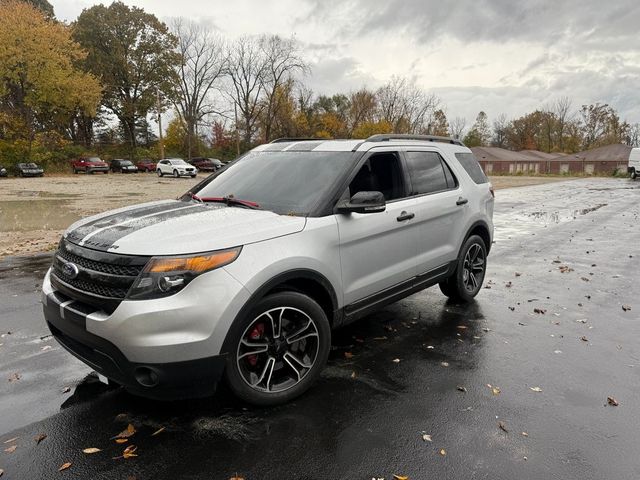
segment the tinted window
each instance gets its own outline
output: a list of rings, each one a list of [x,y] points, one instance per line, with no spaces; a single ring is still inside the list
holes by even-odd
[[[456,153],[455,156],[474,182],[477,184],[487,183],[488,180],[481,168],[473,153]]]
[[[292,214],[302,215],[309,214],[345,174],[348,168],[352,166],[353,153],[349,152],[327,152],[307,151],[272,152],[264,151],[251,153],[235,161],[217,174],[201,189],[193,192],[202,198],[233,196],[238,199],[251,201],[259,204],[261,208],[273,211],[280,214]]]
[[[406,155],[408,168],[411,179],[412,189],[411,195],[423,194],[436,192],[449,189],[449,185],[445,173],[445,168],[439,154],[435,152],[407,152]]]

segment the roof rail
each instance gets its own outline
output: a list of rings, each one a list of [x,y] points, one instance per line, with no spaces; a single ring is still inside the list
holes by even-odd
[[[285,137],[281,138],[275,139],[268,143],[271,143],[269,144],[280,143],[288,142],[301,141],[315,141],[330,140],[332,139],[320,138],[302,138],[288,137]]]
[[[369,142],[381,142],[395,140],[414,140],[436,142],[448,143],[463,146],[465,146],[461,140],[449,137],[429,135],[396,134],[377,134],[369,137],[364,141]]]

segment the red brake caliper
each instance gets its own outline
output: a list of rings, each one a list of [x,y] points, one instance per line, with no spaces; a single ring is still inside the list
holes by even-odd
[[[262,339],[264,334],[265,327],[263,323],[259,323],[253,328],[249,334],[249,340],[254,341]],[[247,356],[247,360],[251,366],[255,367],[257,363],[258,359],[257,355],[254,354]]]

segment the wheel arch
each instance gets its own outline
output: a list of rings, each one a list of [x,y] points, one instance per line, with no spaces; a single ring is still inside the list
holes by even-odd
[[[294,269],[276,275],[261,285],[250,297],[242,307],[231,324],[222,344],[222,352],[228,352],[229,332],[238,318],[242,318],[250,312],[260,300],[271,294],[286,291],[292,291],[304,294],[308,296],[318,303],[325,313],[331,327],[339,323],[339,312],[337,296],[333,287],[328,279],[317,271],[306,269]]]
[[[473,235],[477,235],[481,237],[484,241],[487,253],[488,254],[491,249],[491,245],[492,241],[490,231],[488,225],[483,221],[476,221],[468,230],[466,235],[461,245],[464,245],[467,239]]]

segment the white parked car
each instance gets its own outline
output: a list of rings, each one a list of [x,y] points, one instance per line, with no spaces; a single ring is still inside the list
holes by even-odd
[[[167,159],[161,160],[157,163],[157,172],[158,176],[171,175],[177,178],[181,176],[190,176],[194,179],[197,173],[197,168],[181,159],[177,158],[171,158]]]
[[[635,180],[640,174],[640,148],[632,148],[629,156],[628,167],[628,171],[630,178]]]
[[[481,290],[493,234],[493,189],[470,150],[457,140],[427,136],[376,135],[365,140],[290,140],[262,145],[205,179],[180,198],[127,207],[87,218],[72,225],[64,234],[42,286],[44,315],[52,334],[68,350],[101,374],[136,394],[156,398],[180,398],[211,394],[222,377],[238,397],[257,405],[273,405],[291,400],[306,391],[321,373],[329,354],[332,331],[385,305],[438,283],[443,294],[460,301],[471,301]]]

